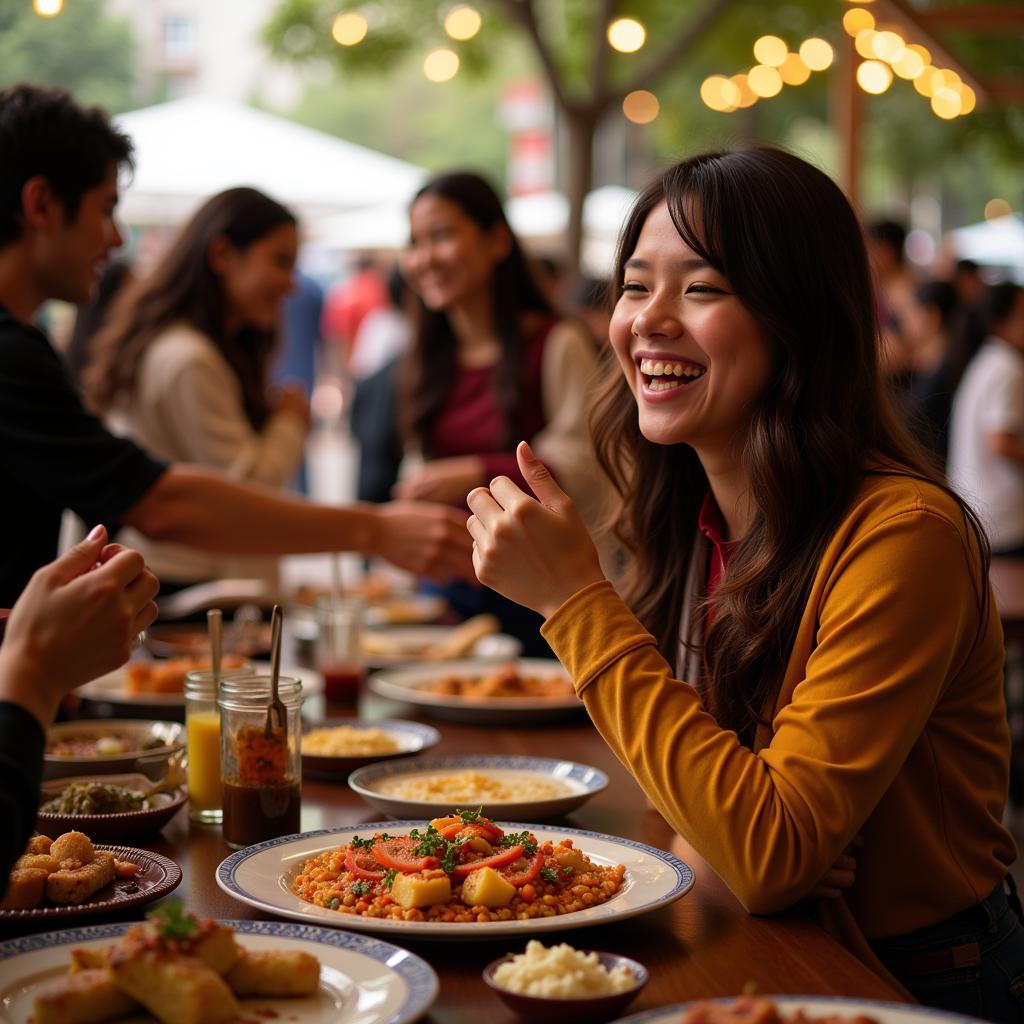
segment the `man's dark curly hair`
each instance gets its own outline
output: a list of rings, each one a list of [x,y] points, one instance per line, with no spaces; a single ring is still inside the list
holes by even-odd
[[[99,107],[82,108],[65,89],[19,84],[0,91],[0,248],[16,241],[22,233],[22,190],[27,180],[39,176],[45,178],[63,205],[65,217],[69,220],[76,218],[83,194],[103,183],[113,167],[123,164],[131,166],[133,147],[129,138],[112,126],[106,112]]]

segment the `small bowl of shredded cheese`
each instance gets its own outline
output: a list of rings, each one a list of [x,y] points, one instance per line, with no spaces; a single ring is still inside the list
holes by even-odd
[[[440,733],[432,727],[419,723],[396,720],[370,721],[355,719],[334,719],[318,723],[306,723],[303,728],[301,743],[303,773],[322,778],[345,778],[354,770],[378,761],[418,754],[436,745],[440,739]]]
[[[514,1012],[536,1024],[567,1024],[605,1021],[617,1016],[635,997],[648,980],[648,971],[638,962],[612,953],[579,951],[564,943],[548,947],[533,939],[522,954],[510,954],[491,963],[484,970],[483,979]]]

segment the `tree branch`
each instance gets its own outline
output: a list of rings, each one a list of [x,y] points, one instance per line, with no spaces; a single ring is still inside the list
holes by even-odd
[[[511,19],[521,24],[536,52],[557,104],[568,112],[577,106],[573,98],[568,95],[559,70],[552,53],[541,34],[532,0],[498,0]]]
[[[615,11],[617,0],[601,0],[600,7],[595,19],[591,44],[592,96],[595,101],[606,92],[608,61],[610,54],[610,46],[606,38],[607,27]]]
[[[734,4],[736,0],[710,0],[693,20],[683,30],[664,52],[656,57],[648,67],[639,71],[633,79],[619,89],[608,91],[599,97],[601,110],[619,98],[633,91],[653,85],[693,48],[714,25]]]

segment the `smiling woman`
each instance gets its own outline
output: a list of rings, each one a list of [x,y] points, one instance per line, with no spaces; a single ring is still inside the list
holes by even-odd
[[[234,477],[282,487],[292,479],[301,461],[310,414],[301,388],[271,395],[267,384],[284,300],[291,291],[298,244],[297,220],[288,209],[253,188],[236,188],[215,195],[194,215],[150,274],[120,295],[95,343],[95,356],[85,375],[87,396],[116,432],[131,438],[165,460],[220,467]],[[274,578],[277,566],[270,560],[228,559],[133,537],[167,590],[205,580],[232,576]]]
[[[631,559],[620,597],[604,576],[573,504],[526,445],[519,446],[520,468],[537,501],[504,477],[468,496],[479,580],[546,615],[543,633],[566,667],[597,728],[672,826],[696,848],[753,913],[774,913],[806,898],[816,899],[819,920],[876,971],[890,973],[921,1001],[993,1020],[1019,1019],[1013,979],[1024,977],[1024,930],[1003,888],[1015,845],[1000,822],[1008,778],[1008,736],[1002,692],[1002,638],[987,579],[988,543],[974,513],[943,482],[895,414],[879,372],[878,335],[865,245],[855,215],[838,187],[820,171],[782,150],[755,149],[697,156],[674,167],[642,192],[620,239],[611,339],[620,371],[609,376],[593,410],[597,450],[622,499],[614,526]]]

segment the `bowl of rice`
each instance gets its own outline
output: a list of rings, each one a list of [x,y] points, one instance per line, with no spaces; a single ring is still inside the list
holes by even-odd
[[[343,779],[356,769],[384,760],[409,757],[434,747],[441,739],[440,733],[433,727],[419,723],[399,720],[370,721],[354,718],[338,718],[315,723],[304,723],[301,740],[302,771],[304,775],[327,779]]]
[[[632,1001],[647,982],[649,975],[645,967],[636,961],[613,953],[577,950],[565,943],[547,947],[533,939],[522,954],[509,954],[489,964],[483,971],[483,980],[514,1013],[536,1024],[568,1024],[607,1021],[619,1015]]]

